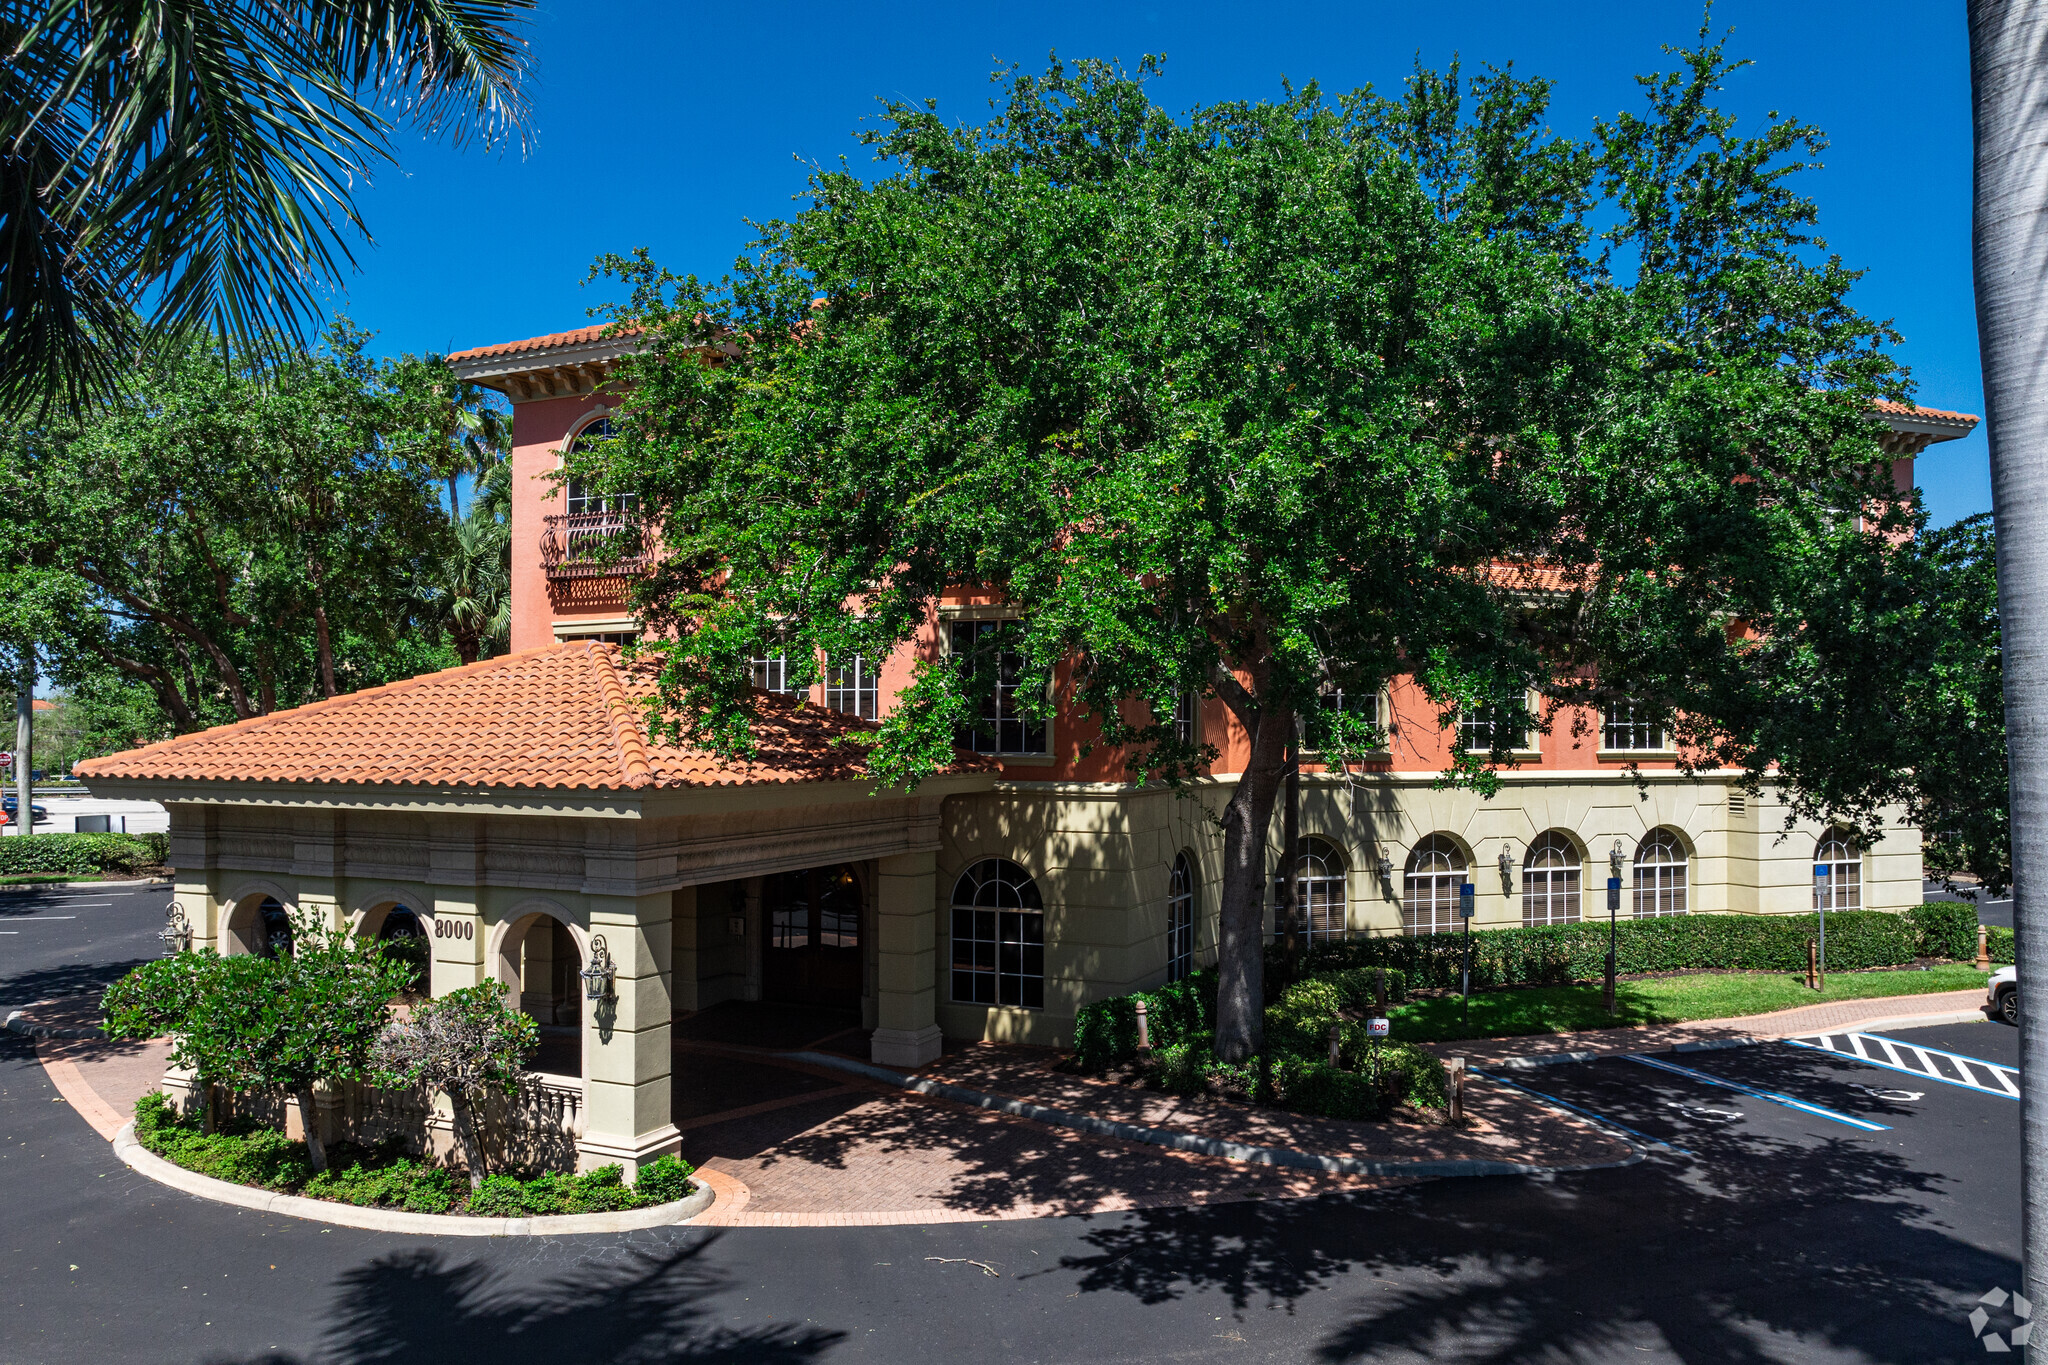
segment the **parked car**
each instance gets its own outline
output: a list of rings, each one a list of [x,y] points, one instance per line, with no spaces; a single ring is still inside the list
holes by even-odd
[[[2020,1004],[2016,978],[2016,966],[2006,966],[1993,973],[1987,984],[1987,1007],[1995,1017],[2014,1025],[2018,1025]]]
[[[0,801],[0,807],[11,817],[18,813],[18,796],[14,794],[6,794]],[[38,803],[31,803],[32,818],[36,821],[46,821],[50,818],[48,808]]]

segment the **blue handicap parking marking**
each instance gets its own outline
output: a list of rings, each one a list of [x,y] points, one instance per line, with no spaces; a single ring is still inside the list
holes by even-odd
[[[1548,1105],[1586,1119],[1598,1126],[1617,1131],[1652,1147],[1686,1156],[1694,1156],[1692,1152],[1638,1129],[1622,1123],[1606,1114],[1564,1099],[1554,1094],[1479,1068],[1471,1068],[1467,1074],[1515,1090]]]
[[[1783,1039],[1789,1045],[1813,1051],[1823,1051],[1871,1066],[1905,1074],[1923,1080],[2015,1100],[2021,1099],[2018,1068],[1876,1034],[1850,1031]]]

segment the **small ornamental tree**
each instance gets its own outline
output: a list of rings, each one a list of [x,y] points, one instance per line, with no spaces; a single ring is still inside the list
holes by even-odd
[[[368,1080],[370,1050],[387,1022],[389,1002],[411,981],[411,966],[388,956],[380,944],[323,926],[309,915],[295,919],[291,954],[272,958],[249,955],[225,957],[202,977],[196,999],[178,1035],[172,1060],[235,1090],[281,1090],[298,1100],[313,1170],[326,1170],[326,1153],[318,1131],[314,1099],[315,1085]]]
[[[182,952],[138,966],[108,987],[101,997],[102,1029],[112,1039],[138,1041],[182,1033],[209,980],[217,973],[222,959],[211,948]],[[202,1132],[213,1132],[212,1077],[194,1067],[194,1078],[201,1100]]]
[[[395,1087],[419,1085],[449,1097],[456,1138],[466,1164],[472,1189],[480,1188],[486,1175],[486,1158],[479,1128],[478,1106],[493,1094],[512,1096],[525,1076],[524,1063],[539,1042],[535,1019],[504,1004],[505,987],[497,981],[486,982],[423,1001],[406,1015],[390,1019],[372,1049],[371,1066],[377,1084]]]

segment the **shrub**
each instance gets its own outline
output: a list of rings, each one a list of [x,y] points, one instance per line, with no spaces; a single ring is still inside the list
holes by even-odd
[[[1990,956],[1994,963],[2000,965],[2012,965],[2016,962],[2014,929],[1994,926],[1988,928],[1988,944]]]
[[[422,1161],[401,1157],[380,1166],[356,1161],[340,1172],[333,1169],[315,1174],[307,1183],[303,1192],[309,1196],[369,1207],[395,1207],[415,1212],[446,1213],[454,1204],[458,1188],[448,1170]]]
[[[1155,1052],[1187,1040],[1207,1036],[1214,1028],[1217,975],[1215,969],[1209,968],[1152,991],[1119,996],[1087,1005],[1077,1012],[1074,1038],[1076,1057],[1085,1068],[1098,1069],[1137,1055],[1136,1003],[1140,998],[1147,1002],[1149,1039]]]
[[[0,840],[0,875],[54,874],[83,876],[98,873],[137,873],[149,867],[162,865],[168,858],[168,836],[151,835],[47,833],[15,836]]]
[[[486,1177],[470,1194],[465,1210],[470,1215],[493,1217],[517,1217],[526,1215],[525,1184],[513,1176],[500,1174]]]
[[[694,1182],[690,1179],[694,1167],[672,1154],[662,1156],[642,1167],[634,1185],[634,1189],[653,1203],[668,1203],[683,1199],[695,1190]]]
[[[1806,967],[1807,941],[1816,934],[1817,916],[1698,914],[1644,920],[1622,919],[1615,928],[1619,969],[1626,974],[1710,969],[1796,971]],[[1558,984],[1599,979],[1603,975],[1609,925],[1591,919],[1581,924],[1480,930],[1471,934],[1473,986]],[[1317,944],[1307,952],[1303,969],[1310,974],[1383,965],[1404,971],[1409,987],[1453,988],[1458,984],[1464,948],[1462,933],[1347,938]],[[1839,911],[1828,915],[1828,967],[1839,970],[1905,965],[1920,954],[1922,921],[1889,911]]]
[[[533,1018],[504,1004],[505,987],[494,980],[420,1002],[408,1016],[387,1021],[370,1050],[369,1066],[378,1084],[398,1088],[418,1085],[449,1096],[455,1132],[474,1189],[487,1175],[484,1151],[475,1108],[491,1095],[515,1096],[524,1076],[524,1062],[538,1044],[537,1025]]]
[[[1917,947],[1921,956],[1953,960],[1973,960],[1976,952],[1978,918],[1976,905],[1959,902],[1928,902],[1904,912],[1914,927]]]

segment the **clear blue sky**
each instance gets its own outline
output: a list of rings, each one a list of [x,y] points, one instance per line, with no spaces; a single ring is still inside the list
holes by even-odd
[[[1396,89],[1418,52],[1425,62],[1506,63],[1557,82],[1553,126],[1582,136],[1594,118],[1637,103],[1632,75],[1668,63],[1659,44],[1689,42],[1700,24],[1697,4],[1642,0],[1625,3],[1304,4],[1114,3],[973,5],[686,4],[546,0],[531,35],[538,62],[534,152],[524,159],[401,141],[402,171],[384,172],[362,201],[375,237],[341,303],[389,352],[457,349],[581,326],[604,286],[580,284],[598,252],[647,246],[664,265],[716,277],[748,238],[743,218],[781,215],[804,182],[798,159],[866,158],[849,136],[885,96],[938,100],[942,115],[978,122],[987,116],[988,73],[1000,64],[1042,65],[1045,56],[1168,57],[1154,97],[1169,108],[1276,93],[1281,79]],[[1857,294],[1864,311],[1896,322],[1924,405],[1982,412],[1969,257],[1970,161],[1967,52],[1960,4],[1722,0],[1713,23],[1734,29],[1733,51],[1756,61],[1728,89],[1726,105],[1748,119],[1776,108],[1821,126],[1833,144],[1806,188],[1821,202],[1823,234],[1850,264],[1869,271]],[[1918,468],[1937,525],[1990,507],[1982,433],[1935,448]]]

